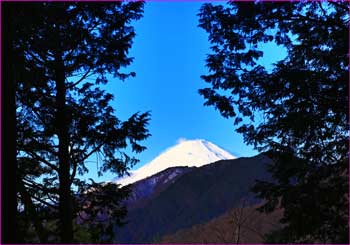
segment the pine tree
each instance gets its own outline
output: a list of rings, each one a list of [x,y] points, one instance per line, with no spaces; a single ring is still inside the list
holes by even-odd
[[[205,105],[213,106],[226,118],[233,118],[238,132],[243,134],[245,141],[272,158],[275,163],[268,168],[275,180],[273,183],[259,181],[253,188],[258,196],[267,200],[261,211],[269,212],[278,207],[284,208],[283,229],[267,236],[267,242],[288,243],[309,242],[348,243],[348,182],[348,147],[349,71],[349,3],[343,2],[303,2],[267,3],[258,2],[242,3],[229,2],[226,6],[220,5],[204,4],[199,12],[200,25],[209,35],[212,53],[207,56],[206,63],[210,73],[201,77],[212,86],[198,90],[205,100]],[[271,42],[286,48],[288,56],[275,63],[272,70],[259,64],[259,60],[264,54],[260,44]]]
[[[1,172],[2,198],[7,201],[2,204],[2,230],[1,243],[16,243],[20,242],[12,231],[17,230],[16,225],[15,218],[17,214],[17,204],[16,187],[13,183],[17,176],[16,149],[16,142],[15,137],[6,137],[6,133],[13,136],[16,135],[16,123],[15,89],[14,82],[16,74],[14,64],[10,62],[3,62],[1,87],[2,117],[7,119],[2,121],[2,126],[1,130],[2,134],[2,147]],[[13,35],[13,27],[14,21],[8,25],[2,26],[3,33],[8,35],[3,35],[2,42],[2,62],[11,52],[11,41],[9,37]],[[6,19],[9,19],[13,16],[11,12],[2,12],[1,15],[3,24]]]
[[[120,202],[127,194],[126,190],[118,190],[117,185],[107,185],[98,187],[102,191],[95,193],[92,188],[97,189],[96,183],[87,183],[77,177],[88,172],[87,163],[92,154],[100,158],[99,175],[110,170],[121,176],[125,174],[131,166],[137,162],[136,158],[128,156],[125,152],[128,146],[134,152],[139,153],[146,148],[138,143],[149,136],[146,126],[149,120],[149,113],[136,113],[123,123],[114,114],[114,109],[109,105],[114,96],[103,90],[102,86],[108,82],[107,75],[111,74],[116,79],[124,80],[136,74],[132,72],[127,74],[120,71],[122,67],[128,66],[133,60],[127,55],[135,33],[130,21],[137,20],[142,16],[143,2],[85,3],[72,2],[67,3],[5,3],[2,9],[16,15],[16,21],[11,26],[13,31],[9,37],[11,44],[11,57],[15,62],[18,74],[14,82],[16,86],[16,99],[17,161],[18,167],[17,190],[23,210],[20,215],[22,223],[32,225],[41,242],[46,242],[54,238],[52,229],[58,229],[59,241],[65,243],[73,243],[74,239],[73,222],[82,210],[91,219],[96,219],[97,213],[92,210],[97,207],[90,205],[87,210],[85,197],[95,195],[93,205],[101,205],[100,209],[109,208],[108,217],[117,219],[101,231],[112,233],[112,228],[115,223],[120,224],[125,211]],[[116,197],[112,201],[107,199],[112,188]],[[9,19],[3,25],[10,25]],[[73,191],[73,187],[79,191]]]

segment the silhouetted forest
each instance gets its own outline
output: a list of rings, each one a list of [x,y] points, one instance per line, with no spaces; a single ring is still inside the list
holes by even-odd
[[[223,117],[234,119],[237,132],[242,133],[247,144],[251,144],[260,151],[266,151],[274,163],[269,169],[276,181],[270,182],[258,181],[253,190],[260,196],[267,201],[260,211],[270,212],[278,208],[284,208],[284,215],[281,221],[285,226],[268,237],[268,243],[348,243],[349,197],[348,165],[349,94],[349,3],[332,2],[237,3],[233,2],[225,6],[220,5],[204,4],[199,13],[200,25],[209,35],[212,53],[207,56],[206,64],[210,72],[201,78],[210,86],[199,90],[205,101],[205,105],[212,106],[218,109]],[[286,48],[288,53],[286,58],[276,63],[271,72],[258,63],[258,59],[263,56],[263,51],[259,49],[259,43],[273,42]],[[260,115],[261,121],[255,121]]]
[[[255,157],[219,162],[199,168],[187,169],[172,182],[157,187],[157,191],[141,201],[132,203],[128,217],[128,199],[133,190],[132,185],[123,187],[112,182],[103,184],[81,179],[88,171],[89,158],[95,154],[100,160],[97,171],[99,175],[110,171],[121,177],[127,174],[139,160],[127,153],[127,148],[137,154],[147,149],[142,142],[150,136],[147,126],[150,120],[150,112],[137,112],[124,121],[117,117],[111,103],[114,96],[103,88],[110,76],[121,81],[136,76],[134,72],[122,72],[134,61],[128,54],[136,34],[132,23],[142,18],[144,1],[127,2],[8,2],[2,3],[2,198],[2,243],[88,243],[189,241],[178,237],[185,234],[202,240],[196,242],[232,242],[241,243],[249,239],[241,232],[259,233],[256,241],[270,243],[349,243],[349,135],[349,2],[229,2],[225,4],[204,3],[198,13],[199,25],[208,35],[211,50],[206,59],[207,73],[201,77],[208,87],[198,89],[205,106],[212,106],[224,117],[232,120],[235,130],[243,135],[245,142],[263,154]],[[264,54],[261,44],[270,42],[285,47],[288,56],[274,64],[271,70],[258,62]],[[254,223],[254,219],[276,223],[273,228]],[[203,232],[218,236],[221,240],[210,240]],[[254,215],[243,222],[247,212]],[[248,201],[244,207],[240,206],[243,199]]]

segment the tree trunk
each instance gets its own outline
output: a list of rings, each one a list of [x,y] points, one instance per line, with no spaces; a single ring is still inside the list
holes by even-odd
[[[240,242],[240,238],[241,226],[239,223],[237,230],[237,237],[236,244],[239,244]]]
[[[25,188],[24,184],[21,179],[19,182],[19,192],[22,198],[21,198],[23,202],[26,212],[28,212],[28,215],[33,223],[36,233],[40,241],[40,243],[47,243],[48,237],[48,235],[41,222],[37,214],[37,212],[31,198],[29,194]]]
[[[61,242],[64,243],[73,243],[73,213],[71,192],[70,175],[70,169],[69,148],[69,136],[68,132],[69,126],[69,122],[67,113],[66,98],[66,93],[65,76],[64,65],[62,59],[62,55],[58,53],[55,58],[56,64],[56,87],[57,91],[56,98],[57,105],[56,118],[56,123],[57,133],[59,141],[59,151],[58,155],[59,161],[59,203]]]
[[[15,76],[16,72],[14,68],[15,55],[12,48],[12,42],[14,38],[13,18],[14,14],[14,8],[7,8],[8,11],[2,11],[3,16],[2,16],[4,31],[8,35],[4,35],[2,46],[3,50],[2,56],[3,60],[7,59],[12,61],[10,62],[4,62],[3,76],[1,85],[2,115],[3,118],[2,123],[2,149],[1,179],[2,177],[2,196],[3,200],[2,205],[2,239],[1,243],[18,243],[20,234],[16,234],[18,230],[17,227],[17,194],[16,183],[17,177],[16,172],[17,168],[16,153],[16,111],[15,98],[16,92],[15,88],[16,84]]]

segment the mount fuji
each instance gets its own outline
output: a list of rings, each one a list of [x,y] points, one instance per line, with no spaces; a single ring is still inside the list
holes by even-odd
[[[214,144],[208,141],[202,139],[188,140],[180,139],[176,145],[167,149],[153,160],[138,169],[134,171],[131,171],[131,175],[126,177],[113,179],[112,181],[124,186],[133,183],[151,176],[171,167],[179,167],[183,166],[192,167],[198,167],[214,162],[221,160],[235,159],[236,157],[233,155]]]

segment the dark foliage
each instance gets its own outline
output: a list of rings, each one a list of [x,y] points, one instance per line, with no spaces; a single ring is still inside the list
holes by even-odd
[[[73,223],[80,211],[88,212],[89,218],[94,219],[97,214],[94,210],[98,204],[100,209],[107,209],[114,205],[116,208],[106,214],[109,218],[113,218],[113,224],[120,224],[125,211],[120,205],[120,200],[126,196],[128,190],[118,190],[118,186],[112,184],[98,187],[95,183],[88,184],[77,177],[88,172],[87,165],[91,156],[95,154],[99,174],[111,171],[121,176],[127,173],[128,169],[137,162],[136,158],[128,156],[124,151],[128,148],[137,154],[146,148],[139,143],[149,136],[146,126],[149,120],[149,113],[136,113],[123,123],[114,114],[114,109],[109,105],[114,96],[103,90],[102,85],[108,82],[107,75],[111,74],[116,79],[123,80],[136,74],[132,72],[127,74],[120,72],[121,68],[129,65],[133,59],[127,55],[135,33],[130,22],[142,17],[143,2],[85,3],[72,2],[68,3],[36,3],[5,3],[2,8],[14,17],[6,21],[5,25],[10,25],[11,59],[14,65],[14,82],[16,86],[17,154],[18,173],[17,184],[19,203],[24,210],[19,217],[26,215],[24,225],[32,224],[40,242],[80,242],[74,240]],[[91,197],[93,205],[82,205],[76,195],[92,196],[91,189],[96,189],[100,191],[97,196]],[[108,240],[108,232],[101,242]],[[88,228],[97,231],[92,224]],[[114,199],[110,199],[113,190]],[[109,231],[104,226],[103,231]],[[77,189],[78,193],[72,191]]]
[[[274,242],[309,242],[348,243],[348,119],[349,102],[348,98],[349,84],[348,78],[349,54],[349,2],[302,2],[268,3],[259,2],[241,3],[230,2],[224,6],[220,5],[204,4],[199,12],[200,26],[208,33],[212,51],[206,59],[209,74],[201,77],[212,86],[198,90],[205,99],[205,105],[213,106],[218,109],[223,117],[233,118],[238,132],[243,134],[245,141],[261,151],[267,151],[275,163],[269,167],[277,183],[259,181],[254,189],[258,196],[267,200],[266,205],[260,210],[269,212],[281,206],[284,210],[284,218],[280,221],[285,224],[284,229],[271,235],[267,241]],[[275,63],[271,72],[258,63],[264,52],[259,44],[273,42],[286,48],[288,57]]]
[[[123,200],[128,197],[130,190],[126,187],[116,189],[115,184],[109,183],[104,184],[96,183],[91,179],[92,183],[87,185],[90,190],[75,197],[76,205],[75,213],[78,213],[77,222],[77,230],[85,229],[90,237],[88,242],[99,243],[112,243],[114,239],[114,235],[113,226],[121,226],[125,224],[124,218],[128,212],[122,202]]]
[[[17,212],[17,205],[16,186],[12,184],[16,177],[17,172],[16,155],[16,141],[14,135],[16,135],[15,82],[14,84],[15,72],[13,62],[4,62],[11,55],[11,41],[9,37],[13,32],[11,25],[2,25],[2,32],[10,35],[2,35],[1,48],[2,59],[1,86],[1,115],[2,119],[1,126],[1,134],[2,138],[1,151],[1,193],[2,197],[1,224],[1,243],[16,243],[21,242],[13,231],[17,230],[15,219]],[[2,8],[1,15],[1,19],[2,23],[13,17],[10,12],[4,12]]]

